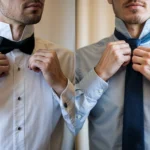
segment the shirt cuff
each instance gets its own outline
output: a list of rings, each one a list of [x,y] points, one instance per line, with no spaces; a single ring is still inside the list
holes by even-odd
[[[94,69],[92,69],[80,82],[78,85],[77,89],[78,91],[78,88],[83,91],[84,94],[89,97],[96,100],[100,98],[104,92],[108,89],[108,83],[106,82],[101,78],[97,75]]]
[[[73,84],[68,80],[67,86],[66,86],[65,90],[61,93],[60,97],[56,96],[58,95],[53,91],[54,96],[59,104],[60,104],[61,111],[64,119],[67,124],[68,128],[74,133],[75,133],[75,124],[74,126],[75,122],[75,93]]]

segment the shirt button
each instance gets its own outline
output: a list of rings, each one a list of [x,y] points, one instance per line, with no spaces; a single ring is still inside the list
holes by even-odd
[[[103,93],[103,89],[100,89],[99,88],[98,93],[102,94]]]
[[[21,97],[18,97],[19,102],[21,99]]]
[[[77,119],[81,119],[82,116],[81,115],[77,115],[76,117]]]
[[[22,68],[18,67],[18,71],[22,70],[20,69]]]
[[[64,103],[64,107],[67,108],[68,107],[67,103]]]
[[[22,128],[20,127],[18,127],[19,132]]]

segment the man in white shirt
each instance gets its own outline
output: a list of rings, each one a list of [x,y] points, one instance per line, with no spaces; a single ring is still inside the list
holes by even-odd
[[[59,48],[56,44],[34,38],[33,24],[37,23],[40,21],[42,14],[45,0],[0,0],[0,73],[0,116],[1,120],[0,125],[0,150],[49,150],[51,146],[50,143],[52,134],[59,120],[63,117],[69,129],[74,133],[74,92],[72,83],[74,79],[73,53],[67,50]],[[29,41],[34,47],[34,49],[24,49],[27,53],[21,51],[20,45]],[[29,43],[23,45],[31,47]]]

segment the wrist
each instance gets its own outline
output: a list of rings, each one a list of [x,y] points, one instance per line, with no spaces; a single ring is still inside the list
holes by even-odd
[[[105,72],[104,71],[100,71],[100,69],[98,69],[95,67],[94,69],[96,73],[99,77],[105,81],[107,81],[109,78]]]
[[[58,96],[62,95],[61,94],[65,89],[67,86],[68,80],[64,75],[64,77],[60,79],[58,83],[57,83],[52,87]]]

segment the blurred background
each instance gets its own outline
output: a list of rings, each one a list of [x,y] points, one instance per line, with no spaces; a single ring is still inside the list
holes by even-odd
[[[108,4],[107,0],[76,0],[76,49],[78,49],[85,46],[99,41],[104,38],[109,36],[113,33],[114,29],[114,15],[113,11],[112,6]],[[76,150],[89,150],[88,133],[88,120],[87,120],[79,134],[76,138]]]
[[[42,18],[42,19],[35,27],[35,35],[44,39],[48,40],[57,44],[61,46],[69,49],[73,51],[75,50],[75,0],[45,0],[45,5],[44,12]]]
[[[103,38],[107,37],[108,36],[113,33],[114,27],[114,15],[112,7],[112,5],[108,4],[107,0],[76,0],[76,47],[78,48],[97,42]]]

